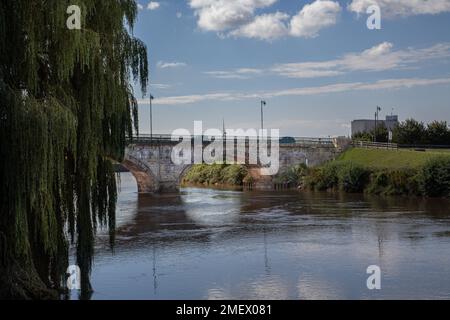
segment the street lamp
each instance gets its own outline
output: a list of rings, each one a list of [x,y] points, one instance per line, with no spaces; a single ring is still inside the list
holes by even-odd
[[[267,102],[263,100],[261,102],[261,128],[263,131],[264,127],[264,109],[263,111],[264,106],[268,105],[267,104]]]
[[[150,135],[151,143],[153,140],[153,113],[152,102],[154,99],[154,98],[150,93],[149,101],[150,99]]]
[[[382,110],[381,107],[377,106],[376,112],[375,115],[375,125],[374,138],[374,142],[377,142],[377,123],[379,119],[379,112]]]

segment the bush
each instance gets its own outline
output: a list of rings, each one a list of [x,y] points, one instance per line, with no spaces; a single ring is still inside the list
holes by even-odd
[[[450,157],[441,156],[430,160],[420,169],[409,168],[392,170],[386,169],[372,170],[348,161],[337,161],[328,163],[321,167],[309,169],[308,173],[304,179],[306,188],[312,190],[321,191],[340,188],[339,189],[347,192],[356,193],[365,191],[371,194],[396,195],[422,195],[432,197],[437,197],[450,196]]]
[[[206,173],[207,180],[206,183],[210,185],[220,184],[222,182],[223,178],[223,173],[224,165],[219,164],[215,164],[213,165],[206,165],[205,169]]]
[[[195,165],[188,171],[183,180],[184,183],[211,185],[223,184],[230,185],[242,185],[244,178],[248,175],[248,171],[244,166],[236,165],[212,164],[214,165],[201,164],[203,165]]]
[[[371,194],[384,194],[389,185],[389,172],[383,171],[377,171],[373,173],[372,173],[370,178],[370,182],[367,188],[367,192]]]
[[[370,172],[368,169],[350,162],[331,162],[321,167],[311,169],[309,174],[305,179],[305,183],[308,188],[312,190],[321,191],[333,189],[340,189],[347,192],[362,192],[366,186]]]
[[[450,195],[450,158],[446,157],[438,157],[427,162],[423,167],[420,173],[420,178],[419,178],[421,190],[423,195],[433,197],[441,197]]]
[[[196,165],[191,168],[187,173],[183,180],[189,182],[189,183],[200,184],[204,184],[207,180],[207,173],[204,165]]]
[[[330,189],[334,189],[338,187],[338,177],[337,175],[338,163],[334,162],[329,162],[323,166],[310,169],[309,175],[304,179],[305,183],[305,186],[311,190],[322,191],[328,190]]]
[[[395,170],[390,173],[390,183],[388,191],[388,194],[393,195],[400,195],[417,194],[418,187],[416,187],[417,181],[414,179],[417,175],[417,171],[408,169],[401,170]]]
[[[294,166],[289,168],[285,171],[279,174],[274,180],[275,183],[295,185],[296,186],[302,185],[304,177],[307,175],[308,169],[306,165],[305,164],[301,164],[301,165]]]
[[[367,184],[370,175],[370,171],[363,167],[350,162],[343,162],[338,168],[337,172],[339,184],[340,189],[346,192],[356,193],[359,192],[363,192]]]
[[[369,184],[366,191],[371,194],[396,195],[416,195],[420,194],[419,188],[418,175],[418,171],[413,169],[401,169],[397,170],[382,170],[374,172],[371,175]]]
[[[230,185],[242,185],[243,183],[244,178],[248,175],[248,171],[247,170],[244,166],[238,165],[228,165],[230,166],[225,166],[222,172],[222,179],[221,183],[223,184]]]

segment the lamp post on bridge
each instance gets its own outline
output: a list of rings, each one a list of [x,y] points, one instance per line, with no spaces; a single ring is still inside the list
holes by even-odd
[[[268,105],[267,104],[267,102],[263,100],[261,102],[261,130],[265,129],[264,128],[264,106]]]
[[[152,143],[153,139],[153,112],[152,101],[154,100],[154,96],[152,96],[151,93],[149,98],[150,104],[150,140]]]

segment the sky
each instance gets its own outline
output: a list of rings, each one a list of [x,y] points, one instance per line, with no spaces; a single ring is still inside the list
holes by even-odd
[[[268,102],[264,108],[265,128],[280,129],[282,136],[312,137],[350,136],[350,122],[355,119],[372,119],[378,105],[382,108],[380,119],[392,113],[398,114],[401,121],[411,117],[424,122],[436,120],[450,121],[450,0],[346,0],[342,1],[320,0],[167,0],[155,1],[139,0],[139,15],[133,33],[148,45],[150,70],[150,91],[155,98],[153,102],[153,133],[171,133],[181,127],[193,131],[194,121],[203,121],[205,130],[209,128],[222,128],[223,119],[227,128],[260,129],[260,100]],[[141,133],[150,133],[148,96],[144,98],[136,85],[136,95],[139,100]],[[367,8],[376,3],[381,10],[381,29],[369,29]]]

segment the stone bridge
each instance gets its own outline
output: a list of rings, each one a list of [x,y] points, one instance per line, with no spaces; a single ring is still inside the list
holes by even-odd
[[[192,166],[191,164],[184,164],[180,165],[176,164],[172,161],[172,153],[174,149],[179,143],[179,141],[171,141],[170,136],[158,136],[146,137],[140,136],[139,138],[135,138],[131,144],[127,147],[124,161],[121,165],[133,174],[137,182],[139,193],[146,193],[178,192],[183,178],[185,174]],[[316,166],[333,159],[337,156],[341,149],[335,139],[309,138],[290,138],[286,141],[280,140],[279,147],[279,160],[280,172],[292,166],[304,163],[310,166]],[[235,139],[233,150],[224,143],[224,151],[231,152],[234,156],[235,163],[248,163],[250,140],[246,139],[241,140]],[[255,186],[256,189],[267,188],[267,185],[272,181],[272,177],[261,177],[261,181],[256,181]],[[262,167],[257,165],[249,166],[252,176],[258,177],[258,171]],[[245,148],[245,155],[246,159],[239,159],[239,147]],[[201,136],[203,148],[212,142],[204,142]],[[191,146],[193,152],[194,146],[194,139],[193,137]],[[229,157],[227,163],[231,163]]]

